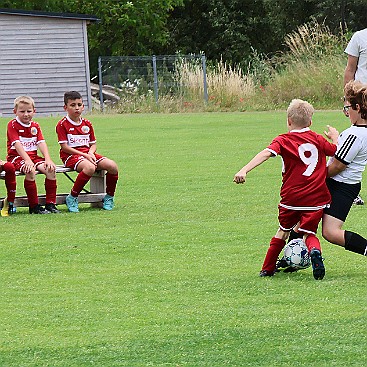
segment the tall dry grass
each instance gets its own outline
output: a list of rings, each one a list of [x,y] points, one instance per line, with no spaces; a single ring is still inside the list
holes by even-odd
[[[341,104],[341,97],[343,94],[343,78],[346,61],[346,57],[343,51],[347,41],[345,37],[341,34],[337,35],[332,34],[328,27],[313,20],[309,23],[301,26],[295,31],[286,36],[285,42],[288,47],[288,51],[277,58],[276,63],[279,69],[273,76],[271,80],[266,87],[264,93],[256,100],[260,108],[267,106],[271,108],[285,108],[291,99],[296,98],[300,98],[305,99],[314,104],[315,107],[321,109],[331,109],[340,108]]]
[[[231,109],[240,107],[245,98],[249,98],[254,95],[255,87],[253,79],[250,74],[245,74],[240,67],[229,65],[222,60],[213,66],[208,67],[206,78],[207,82],[208,104],[202,106],[210,110]],[[201,65],[191,63],[183,60],[177,70],[177,83],[182,86],[183,93],[182,94],[183,98],[192,103],[203,105],[204,95],[203,72]]]
[[[283,57],[290,62],[297,62],[302,61],[306,62],[311,59],[322,59],[327,56],[337,56],[342,52],[347,40],[345,38],[342,34],[334,35],[326,25],[318,23],[316,20],[311,20],[313,21],[300,26],[296,31],[292,32],[285,37],[285,44],[288,46],[289,50]]]
[[[180,60],[174,76],[175,81],[180,87],[176,93],[160,97],[157,105],[152,95],[139,96],[125,100],[114,110],[118,112],[169,112],[202,111],[235,111],[284,109],[293,98],[303,98],[314,104],[315,108],[326,109],[340,108],[343,84],[343,77],[346,58],[343,51],[348,40],[342,34],[336,35],[332,34],[328,27],[313,20],[309,23],[303,25],[285,37],[285,43],[289,49],[285,52],[269,59],[254,52],[254,60],[245,68],[230,65],[222,60],[213,65],[209,65],[207,69],[207,79],[208,99],[207,104],[204,100],[203,73],[201,63]]]

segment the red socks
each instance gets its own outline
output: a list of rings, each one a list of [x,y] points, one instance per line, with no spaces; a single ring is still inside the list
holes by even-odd
[[[56,204],[57,186],[57,181],[55,180],[50,180],[46,178],[45,181],[46,202],[46,204],[50,204],[51,203]]]
[[[24,187],[27,195],[29,207],[32,208],[37,205],[38,205],[38,198],[37,189],[35,181],[24,180]]]
[[[82,170],[78,175],[71,191],[71,195],[75,197],[77,197],[80,193],[84,187],[89,181],[92,176],[90,176],[86,175]]]
[[[309,234],[307,237],[305,242],[307,247],[309,251],[309,252],[314,248],[315,248],[321,252],[321,247],[319,239],[314,235],[313,234]]]
[[[6,172],[5,173],[5,183],[7,190],[7,198],[8,202],[14,203],[16,192],[16,183],[15,168],[13,164],[9,162],[3,163],[2,170]]]
[[[267,251],[262,268],[262,270],[265,270],[269,272],[274,272],[276,267],[276,263],[279,255],[286,243],[286,241],[275,237],[273,237],[270,242],[270,246]]]

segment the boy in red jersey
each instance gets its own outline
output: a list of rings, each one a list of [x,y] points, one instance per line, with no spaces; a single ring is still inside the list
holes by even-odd
[[[106,194],[103,200],[103,209],[108,210],[112,210],[114,206],[114,196],[118,178],[118,169],[117,165],[114,161],[96,153],[96,140],[93,127],[90,121],[81,117],[84,107],[82,97],[79,92],[73,91],[64,93],[64,108],[67,113],[67,115],[57,123],[56,130],[60,147],[60,157],[65,166],[79,172],[70,193],[66,198],[67,207],[70,212],[79,212],[78,203],[78,196],[84,187],[89,181],[97,169],[107,171],[106,178]]]
[[[2,216],[9,216],[9,214],[13,214],[15,211],[14,203],[16,191],[16,182],[15,169],[14,165],[9,162],[5,162],[0,159],[0,172],[5,171],[5,183],[7,190],[7,197],[4,199],[3,206],[0,212]]]
[[[27,195],[29,206],[29,214],[39,214],[60,213],[56,206],[56,193],[57,187],[56,180],[55,165],[50,157],[47,146],[40,127],[38,123],[32,120],[36,111],[34,100],[28,96],[20,96],[15,99],[14,104],[14,112],[17,117],[9,121],[7,129],[7,148],[8,150],[7,161],[12,163],[15,169],[25,173],[24,187]],[[39,206],[37,189],[35,179],[36,178],[35,171],[37,170],[45,174],[46,207]],[[38,156],[38,148],[41,152],[43,157]]]
[[[308,102],[297,99],[293,99],[287,110],[287,123],[288,133],[282,134],[275,138],[269,146],[258,154],[235,175],[233,181],[239,184],[245,182],[247,173],[267,160],[271,157],[280,155],[283,162],[281,195],[281,200],[279,204],[279,229],[271,241],[259,276],[274,276],[278,256],[284,247],[291,230],[299,223],[298,231],[303,233],[305,242],[310,254],[313,270],[314,279],[323,279],[325,272],[321,251],[320,242],[315,234],[323,214],[323,209],[331,203],[331,197],[326,184],[327,167],[326,162],[326,156],[333,156],[336,150],[336,145],[339,134],[336,129],[328,126],[328,135],[334,144],[329,142],[322,136],[310,130],[314,109]]]

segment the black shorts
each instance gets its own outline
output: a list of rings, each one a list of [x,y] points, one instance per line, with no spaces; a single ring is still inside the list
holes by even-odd
[[[353,184],[348,184],[341,182],[339,182],[329,177],[326,182],[330,192],[332,199],[330,207],[324,209],[324,213],[341,220],[345,222],[346,219],[354,200],[358,195],[360,191],[361,187],[361,183]]]

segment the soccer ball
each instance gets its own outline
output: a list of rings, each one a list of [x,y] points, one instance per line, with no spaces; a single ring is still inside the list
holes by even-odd
[[[301,238],[291,240],[285,247],[284,250],[284,258],[289,266],[294,267],[300,269],[304,269],[310,266],[311,264],[309,253],[307,247]]]

